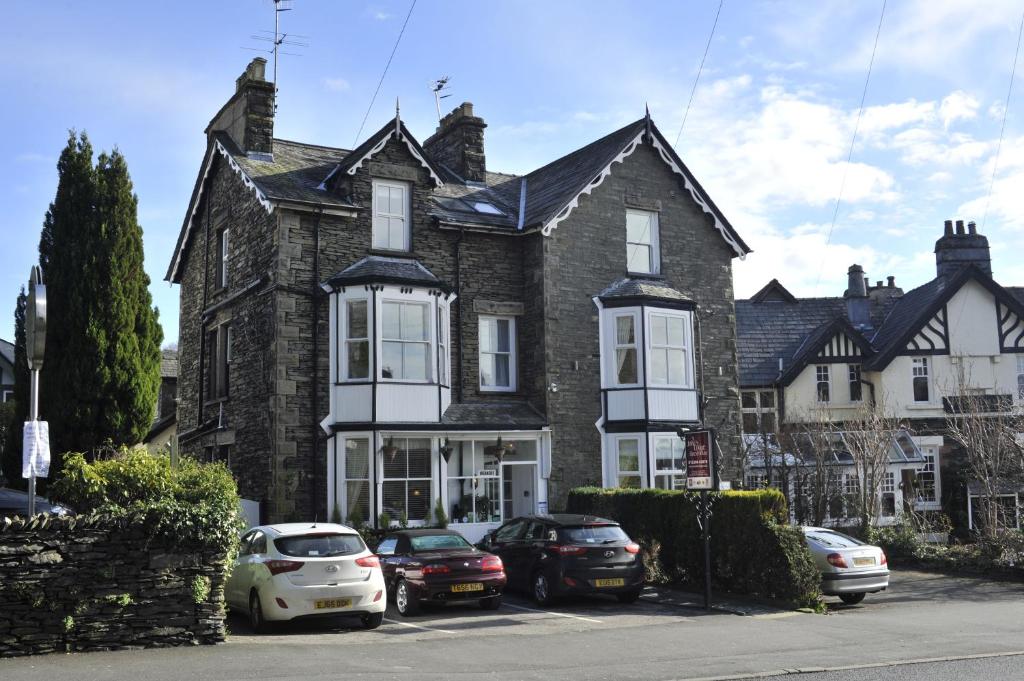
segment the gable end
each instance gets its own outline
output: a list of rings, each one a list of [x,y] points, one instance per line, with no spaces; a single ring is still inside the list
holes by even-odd
[[[903,354],[910,355],[933,354],[949,354],[949,334],[947,318],[947,306],[943,305],[927,323],[921,327],[917,334],[912,337],[905,347]]]

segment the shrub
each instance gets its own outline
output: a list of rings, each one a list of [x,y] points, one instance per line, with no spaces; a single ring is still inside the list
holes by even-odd
[[[817,606],[820,596],[820,578],[800,531],[787,525],[787,511],[784,496],[777,490],[715,493],[711,524],[712,576],[718,588],[786,601],[797,606]],[[645,489],[620,490],[593,488],[578,488],[569,493],[568,512],[591,514],[616,520],[632,538],[653,553],[656,545],[660,569],[667,577],[694,585],[702,584],[704,579],[703,541],[697,515],[697,497],[694,493]]]
[[[236,545],[243,523],[236,486],[228,469],[223,464],[203,464],[189,458],[182,458],[177,466],[172,467],[168,456],[152,454],[143,449],[123,449],[112,458],[89,463],[81,453],[65,455],[62,475],[50,488],[51,498],[81,513],[95,512],[143,520],[155,535],[202,549],[230,553]]]

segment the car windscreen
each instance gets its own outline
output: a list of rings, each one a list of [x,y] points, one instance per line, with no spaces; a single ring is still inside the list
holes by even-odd
[[[850,536],[831,530],[819,530],[806,533],[806,537],[824,547],[831,548],[853,548],[863,546],[864,543]]]
[[[411,546],[413,551],[427,551],[440,550],[463,549],[469,549],[473,548],[468,541],[458,535],[452,535],[444,534],[442,535],[426,535],[410,537]]]
[[[619,526],[611,525],[592,525],[577,527],[563,527],[558,530],[561,541],[573,544],[605,544],[629,541],[629,537]]]
[[[281,537],[274,539],[274,544],[279,552],[283,555],[295,557],[332,557],[348,555],[359,553],[365,550],[365,544],[358,535],[351,534],[307,534]]]

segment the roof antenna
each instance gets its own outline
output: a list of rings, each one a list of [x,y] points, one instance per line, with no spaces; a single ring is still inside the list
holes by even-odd
[[[268,35],[250,35],[251,39],[272,43],[272,49],[263,49],[248,47],[242,48],[272,54],[273,58],[273,80],[275,88],[274,110],[275,114],[277,110],[278,55],[303,56],[299,54],[281,51],[281,46],[308,47],[309,43],[295,40],[296,37],[305,40],[309,37],[293,34],[281,33],[279,29],[280,25],[280,13],[292,10],[292,0],[273,0],[275,15],[275,28],[272,34],[267,30],[262,30],[258,32]]]
[[[450,80],[450,76],[445,76],[430,84],[430,87],[434,95],[437,112],[438,121],[440,124],[441,118],[440,99],[451,97],[451,94],[439,94],[447,89]]]

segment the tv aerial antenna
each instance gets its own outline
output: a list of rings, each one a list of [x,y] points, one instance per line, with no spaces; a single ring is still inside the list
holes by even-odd
[[[278,55],[298,56],[304,56],[296,52],[282,51],[281,47],[295,47],[300,48],[309,47],[308,36],[289,33],[281,33],[280,28],[280,18],[282,13],[293,10],[292,0],[273,0],[274,7],[275,31],[261,30],[255,35],[249,37],[254,40],[271,44],[271,48],[242,47],[246,49],[271,54],[273,58],[273,79],[275,90],[275,99],[274,108],[276,114],[277,106],[278,78]]]
[[[442,117],[441,115],[440,100],[451,96],[451,93],[443,94],[440,93],[448,91],[449,83],[451,79],[448,75],[430,83],[430,87],[434,95],[438,121],[440,122]]]

